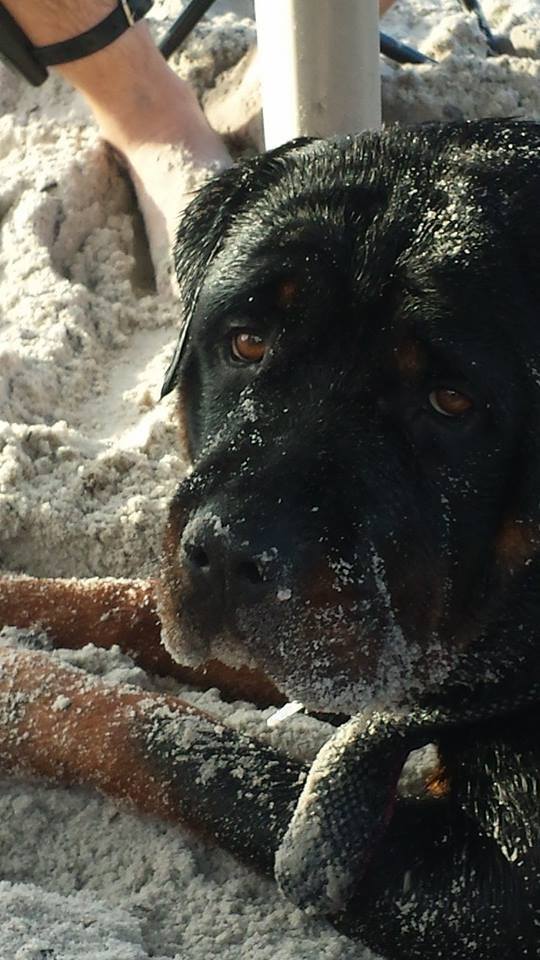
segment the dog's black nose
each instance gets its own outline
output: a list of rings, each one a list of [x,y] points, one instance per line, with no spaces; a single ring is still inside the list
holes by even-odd
[[[272,586],[273,581],[271,555],[263,550],[259,553],[245,541],[238,543],[228,530],[219,523],[198,523],[193,529],[185,531],[181,545],[181,556],[184,567],[189,573],[194,588],[200,592],[205,592],[214,599],[222,598],[222,602],[236,606],[252,603],[262,599]]]

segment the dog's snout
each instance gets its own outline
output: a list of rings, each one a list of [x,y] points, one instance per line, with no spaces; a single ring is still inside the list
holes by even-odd
[[[181,549],[182,562],[190,577],[193,587],[204,596],[205,592],[211,599],[221,598],[226,605],[238,606],[261,599],[273,580],[268,564],[246,540],[239,543],[225,530],[218,524],[198,525],[196,530],[187,531],[182,540]]]

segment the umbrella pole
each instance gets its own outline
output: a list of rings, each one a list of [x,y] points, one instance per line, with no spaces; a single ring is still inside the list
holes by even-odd
[[[378,0],[288,0],[255,0],[255,6],[261,73],[265,144],[267,150],[297,136],[332,136],[379,128],[381,121],[378,10]]]

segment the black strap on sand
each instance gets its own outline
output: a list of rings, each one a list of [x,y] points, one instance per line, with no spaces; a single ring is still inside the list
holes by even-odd
[[[169,59],[170,57],[185,41],[194,28],[213,4],[214,0],[192,0],[187,5],[168,31],[160,43],[159,48],[165,59]]]
[[[214,0],[190,0],[190,1],[160,42],[159,47],[162,54],[167,60],[180,48],[194,28],[213,4]],[[383,33],[380,33],[380,52],[397,63],[411,63],[415,64],[436,63],[433,59]]]

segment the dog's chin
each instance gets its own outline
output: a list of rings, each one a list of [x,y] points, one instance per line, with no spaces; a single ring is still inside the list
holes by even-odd
[[[345,616],[343,610],[334,608],[314,612],[298,601],[259,604],[235,610],[226,623],[209,610],[191,602],[184,591],[182,604],[175,602],[173,593],[163,583],[159,599],[163,643],[174,660],[186,666],[199,667],[211,660],[218,659],[234,668],[245,667],[263,671],[288,699],[301,701],[307,709],[322,713],[353,714],[392,710],[399,713],[418,702],[423,691],[443,683],[454,665],[448,661],[448,653],[435,639],[424,644],[405,637],[395,622],[381,621],[367,613],[362,620]]]
[[[301,701],[308,710],[320,713],[352,715],[390,712],[398,716],[418,703],[426,687],[443,683],[450,669],[445,651],[432,646],[428,653],[415,641],[405,639],[395,626],[367,618],[361,622],[341,622],[341,617],[330,610],[320,623],[314,624],[301,615],[295,617],[292,611],[289,617],[272,622],[270,627],[251,610],[248,615],[240,616],[237,637],[242,647],[269,675],[278,688],[291,700]]]

